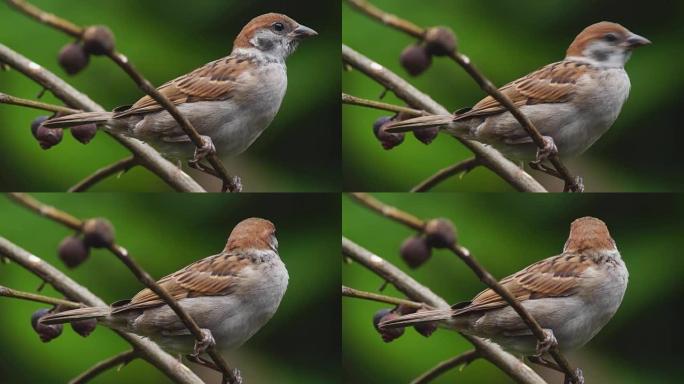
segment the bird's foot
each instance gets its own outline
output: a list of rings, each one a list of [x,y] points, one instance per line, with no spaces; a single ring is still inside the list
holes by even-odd
[[[199,162],[211,154],[216,154],[216,149],[211,138],[209,136],[201,135],[202,143],[203,143],[201,147],[197,147],[195,150],[193,159],[189,161],[190,165],[194,167],[194,164],[199,165]]]
[[[547,353],[549,349],[556,347],[558,344],[557,340],[553,333],[550,329],[543,329],[544,335],[545,336],[543,340],[537,342],[536,353],[535,357],[540,357],[546,353]]]
[[[580,193],[584,191],[583,179],[579,176],[575,177],[575,178],[573,183],[566,183],[564,189],[564,191],[571,192],[575,192]]]
[[[242,384],[243,382],[242,375],[241,377],[241,372],[236,368],[235,368],[231,370],[234,379],[233,383],[236,384]]]
[[[575,377],[576,379],[573,383],[573,378],[566,375],[564,380],[564,384],[584,384],[585,382],[582,371],[579,367],[575,371]]]
[[[546,160],[550,157],[558,154],[558,150],[556,145],[552,137],[548,136],[542,136],[544,143],[542,147],[538,149],[535,162],[540,163]]]
[[[197,357],[202,353],[206,351],[206,349],[215,346],[215,341],[209,329],[201,328],[202,336],[201,340],[196,341],[195,344],[192,356]]]

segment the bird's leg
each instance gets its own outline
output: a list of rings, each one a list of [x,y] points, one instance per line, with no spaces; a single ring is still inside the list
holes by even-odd
[[[214,339],[209,329],[201,328],[202,336],[201,340],[195,342],[194,350],[192,356],[198,357],[202,353],[208,348],[212,347],[216,344]]]
[[[535,356],[540,357],[544,354],[550,349],[557,346],[558,344],[557,340],[553,334],[552,330],[548,329],[543,329],[544,336],[544,340],[538,341],[537,343],[536,352],[537,352]]]
[[[576,383],[574,384],[584,384],[585,382],[582,370],[578,367],[575,371],[575,375],[577,379]],[[565,375],[564,384],[573,384],[572,379],[569,375]]]
[[[540,163],[547,159],[551,156],[558,154],[558,150],[552,137],[548,136],[542,136],[544,143],[542,147],[537,150],[536,162]]]
[[[193,166],[193,164],[199,164],[200,161],[208,156],[208,155],[216,153],[216,149],[211,138],[209,136],[201,135],[202,142],[202,146],[196,147],[193,159],[188,162]]]

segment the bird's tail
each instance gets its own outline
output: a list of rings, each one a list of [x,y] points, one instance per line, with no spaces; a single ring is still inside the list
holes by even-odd
[[[58,128],[69,127],[92,123],[98,124],[107,122],[112,116],[112,112],[83,112],[54,118],[47,120],[42,124],[47,128]]]
[[[380,328],[393,328],[413,326],[419,324],[427,323],[431,322],[448,320],[452,318],[452,309],[439,309],[437,310],[421,311],[411,314],[404,315],[397,318],[382,322],[379,325]]]
[[[422,116],[401,121],[393,122],[387,125],[386,131],[390,133],[394,133],[412,131],[416,129],[423,128],[438,127],[447,125],[453,121],[453,115],[430,115],[428,116]]]
[[[70,322],[76,320],[82,320],[105,317],[109,315],[112,310],[108,307],[89,307],[87,308],[82,308],[65,311],[46,316],[41,319],[41,322],[45,324],[57,324]]]

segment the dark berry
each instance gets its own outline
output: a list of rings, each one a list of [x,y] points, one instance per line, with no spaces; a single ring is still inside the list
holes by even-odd
[[[425,238],[418,236],[411,236],[403,242],[400,248],[400,255],[410,268],[417,268],[428,260],[431,256],[431,249],[426,242]]]
[[[448,219],[432,219],[427,224],[425,228],[426,241],[429,246],[436,248],[444,248],[451,247],[456,241],[456,233],[453,224]]]
[[[85,51],[94,55],[104,55],[110,53],[114,50],[115,42],[114,36],[110,29],[105,26],[91,26],[86,29],[83,35],[83,43]]]
[[[414,326],[414,329],[424,337],[428,337],[437,330],[437,323],[435,322],[427,322],[429,323],[424,323],[418,324]],[[422,308],[417,311],[418,312],[426,311],[427,309]]]
[[[86,144],[90,142],[95,136],[97,132],[97,125],[93,123],[88,124],[80,125],[69,128],[73,137],[81,143]]]
[[[93,332],[97,325],[97,319],[85,319],[81,320],[72,321],[71,324],[72,329],[81,336],[84,337],[90,336],[88,335]]]
[[[89,55],[84,51],[83,46],[77,43],[71,43],[64,46],[59,53],[58,57],[58,61],[61,67],[70,75],[74,75],[84,69],[89,64]]]
[[[31,323],[33,328],[39,336],[42,342],[48,342],[57,337],[61,334],[63,329],[63,325],[59,324],[49,325],[41,323],[39,320],[51,312],[51,309],[45,308],[38,310],[34,312],[31,318]]]
[[[37,131],[41,124],[45,121],[49,119],[49,116],[38,116],[32,121],[31,126],[31,131],[33,136],[37,139]]]
[[[378,138],[380,128],[388,123],[392,121],[393,117],[391,116],[381,116],[374,122],[373,127],[373,132],[377,139],[377,136]]]
[[[60,244],[58,248],[58,255],[67,267],[74,268],[79,265],[87,259],[89,255],[89,249],[85,244],[83,240],[75,236],[68,236]]]
[[[40,124],[36,131],[36,137],[42,149],[46,150],[60,143],[63,137],[63,129],[59,128],[47,128]]]
[[[417,129],[412,132],[416,138],[423,143],[427,145],[431,143],[437,136],[439,132],[439,127],[432,127],[428,128]]]
[[[376,312],[373,318],[373,323],[375,328],[380,334],[384,342],[390,342],[399,337],[404,333],[404,328],[390,328],[380,329],[379,325],[381,322],[391,320],[400,316],[390,309],[386,308],[380,310]]]
[[[446,27],[433,27],[428,30],[425,36],[426,50],[429,54],[437,56],[445,56],[454,52],[456,48],[456,37],[452,30]]]
[[[415,307],[403,304],[397,306],[393,311],[401,315],[405,315],[414,313],[419,309]]]
[[[86,221],[83,227],[84,242],[88,246],[96,248],[102,248],[110,246],[114,243],[114,229],[111,223],[105,219],[98,218],[96,219],[90,219]]]
[[[410,45],[401,52],[400,59],[400,63],[407,71],[411,76],[416,76],[424,72],[431,64],[432,59],[423,45]]]

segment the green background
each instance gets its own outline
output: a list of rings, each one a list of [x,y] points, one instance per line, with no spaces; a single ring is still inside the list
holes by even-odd
[[[158,85],[229,53],[235,36],[250,19],[262,13],[281,12],[318,31],[320,36],[304,41],[288,62],[288,90],[277,117],[251,148],[236,158],[226,160],[225,165],[229,171],[242,177],[245,191],[336,191],[340,183],[339,102],[339,70],[340,8],[333,2],[305,2],[217,0],[188,1],[80,0],[59,1],[35,0],[34,4],[80,25],[105,24],[115,33],[117,46],[152,83]],[[128,155],[128,151],[102,132],[87,146],[80,145],[67,131],[61,144],[47,151],[42,151],[29,132],[30,121],[45,112],[0,104],[0,125],[3,135],[0,145],[0,190],[45,191],[62,191],[97,169]],[[89,66],[76,76],[70,77],[57,65],[57,54],[61,47],[73,39],[15,11],[3,2],[0,6],[0,42],[30,58],[63,78],[107,109],[135,102],[142,94],[124,72],[106,58],[92,57]],[[137,167],[122,177],[109,179],[94,189],[101,191],[168,191],[168,187],[144,168]],[[0,72],[0,92],[34,100],[41,88],[15,71]],[[190,171],[203,185],[215,190],[220,187],[216,179]],[[52,103],[59,103],[49,92],[40,100]]]
[[[665,195],[591,195],[579,196],[557,195],[449,194],[375,194],[377,198],[424,219],[445,216],[456,224],[459,240],[486,269],[499,279],[513,273],[538,260],[558,254],[567,238],[570,222],[578,217],[592,216],[605,220],[630,273],[629,282],[623,302],[617,313],[596,337],[584,347],[566,355],[572,365],[582,367],[587,383],[656,384],[680,382],[683,374],[681,345],[684,339],[681,323],[681,298],[684,293],[682,278],[684,269],[679,242],[683,230],[684,198]],[[343,297],[342,322],[343,374],[345,383],[406,383],[440,362],[472,348],[470,344],[453,332],[439,330],[428,339],[411,329],[407,329],[403,336],[386,345],[372,326],[372,316],[376,311],[390,305]],[[414,231],[365,209],[344,195],[342,199],[342,233],[351,240],[393,263],[451,303],[467,301],[485,287],[457,257],[445,250],[435,251],[428,262],[416,270],[410,270],[398,256],[399,244]],[[462,370],[453,370],[433,383],[495,384],[512,381],[487,361],[478,360]],[[342,284],[358,289],[377,292],[383,280],[359,264],[351,263],[342,265]],[[543,372],[549,383],[562,383],[560,375]],[[383,293],[398,297],[404,297],[390,285]]]
[[[245,218],[255,216],[270,219],[276,225],[280,256],[288,268],[290,279],[288,289],[277,313],[253,338],[227,359],[232,365],[240,368],[246,383],[334,383],[340,380],[340,345],[339,262],[340,204],[338,195],[289,196],[285,195],[190,195],[152,194],[122,195],[104,193],[83,195],[35,194],[37,198],[81,218],[107,217],[116,228],[117,240],[153,276],[158,278],[175,271],[196,260],[216,253],[223,249],[228,234],[235,224]],[[44,345],[30,326],[31,313],[47,305],[20,300],[0,297],[0,383],[64,383],[96,362],[128,349],[130,345],[102,326],[84,340],[66,325],[61,336]],[[12,203],[4,196],[0,196],[0,235],[17,244],[54,265],[107,302],[129,298],[143,288],[126,267],[107,251],[95,250],[84,264],[70,271],[57,259],[56,248],[60,241],[73,232]],[[165,383],[170,381],[153,367],[142,360],[136,360],[118,372],[111,370],[96,379],[96,383]],[[17,264],[0,264],[0,285],[34,293],[42,281]],[[46,295],[60,297],[49,285],[41,292]],[[219,378],[201,373],[202,377],[216,383]]]
[[[684,179],[678,176],[684,163],[678,149],[683,137],[680,117],[684,79],[681,74],[682,44],[684,37],[684,1],[627,2],[615,0],[584,1],[580,0],[517,1],[435,0],[428,2],[412,0],[375,0],[373,4],[407,19],[420,26],[445,25],[455,30],[461,51],[495,84],[501,86],[542,66],[562,59],[570,42],[586,26],[602,20],[618,22],[634,32],[650,39],[654,44],[636,50],[626,66],[632,85],[630,96],[615,124],[596,144],[580,157],[565,161],[571,171],[584,177],[586,191],[681,191],[684,187]],[[389,151],[384,151],[373,135],[371,125],[377,118],[391,113],[354,106],[343,106],[342,141],[344,188],[350,191],[406,191],[439,169],[471,156],[468,150],[448,135],[441,135],[427,147],[408,134],[403,144]],[[342,42],[393,71],[452,111],[473,105],[486,95],[457,64],[446,58],[435,58],[430,69],[417,78],[411,78],[399,64],[399,54],[407,46],[414,43],[415,39],[381,24],[354,10],[343,1]],[[436,188],[437,191],[510,191],[511,187],[485,168],[478,168],[463,178],[453,178]],[[377,101],[384,88],[357,71],[342,74],[343,92]],[[559,181],[532,171],[547,187],[557,191],[563,188]],[[395,104],[403,104],[389,91],[384,101]]]

